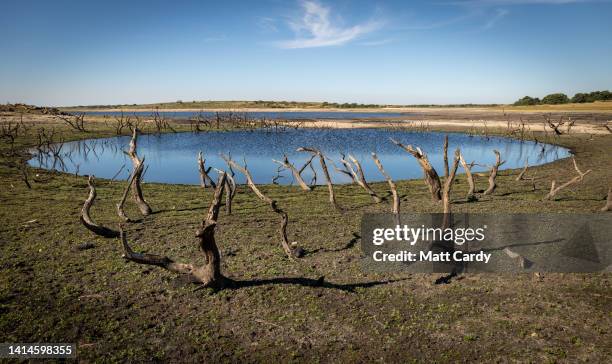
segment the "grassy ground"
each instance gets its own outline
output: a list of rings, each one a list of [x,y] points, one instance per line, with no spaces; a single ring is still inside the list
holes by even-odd
[[[6,164],[19,157],[3,157],[0,178],[0,342],[77,342],[80,361],[181,362],[255,361],[308,362],[352,361],[449,362],[474,360],[486,362],[610,362],[612,358],[612,277],[608,274],[546,274],[539,277],[528,275],[466,274],[446,285],[433,285],[438,275],[366,274],[360,269],[359,224],[363,212],[390,210],[389,203],[373,205],[368,195],[355,186],[336,186],[342,214],[330,208],[325,187],[306,193],[289,186],[261,186],[290,214],[289,236],[308,252],[298,263],[286,260],[277,238],[277,217],[251,193],[241,186],[234,202],[234,214],[221,214],[216,237],[223,256],[223,273],[243,283],[241,288],[216,292],[199,288],[162,269],[123,261],[119,241],[95,237],[78,222],[79,211],[88,192],[85,178],[39,170],[30,171],[31,191]],[[574,149],[579,166],[595,170],[576,188],[562,193],[557,201],[540,202],[553,178],[565,182],[573,172],[569,159],[530,169],[530,174],[536,173],[536,192],[529,183],[513,181],[517,171],[502,171],[495,195],[467,204],[461,199],[467,187],[465,178],[459,175],[453,196],[455,211],[484,212],[597,212],[612,181],[612,135],[563,135],[555,141]],[[134,249],[167,255],[178,260],[196,262],[201,259],[194,235],[213,194],[199,187],[145,183],[144,192],[156,213],[126,227]],[[117,221],[114,206],[124,187],[124,182],[100,181],[92,215],[98,222],[115,227]],[[423,181],[398,181],[404,212],[440,212],[442,207],[431,202]],[[55,124],[56,129],[66,140],[113,135],[113,131],[102,123],[91,123],[86,134]],[[34,144],[34,129],[16,140],[16,150]],[[373,183],[374,190],[387,196],[385,184]],[[48,127],[54,120],[35,116],[39,124]],[[90,241],[96,247],[83,251],[76,247]],[[477,178],[477,188],[486,188],[486,177]],[[131,217],[139,216],[131,202],[127,211]],[[3,141],[1,150],[5,155],[10,147]],[[316,283],[320,276],[326,276],[323,284]]]

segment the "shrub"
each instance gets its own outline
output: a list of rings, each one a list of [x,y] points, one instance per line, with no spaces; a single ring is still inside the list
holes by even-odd
[[[515,106],[538,105],[537,104],[541,103],[540,102],[539,98],[534,98],[529,96],[525,96],[514,103]]]
[[[543,104],[565,104],[570,102],[570,100],[567,95],[566,95],[562,93],[553,93],[555,94],[550,94],[544,97],[541,102]]]

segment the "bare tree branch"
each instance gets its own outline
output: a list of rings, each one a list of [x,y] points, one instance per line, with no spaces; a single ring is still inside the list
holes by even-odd
[[[144,199],[141,186],[142,174],[144,170],[138,167],[142,165],[144,161],[144,157],[142,160],[138,158],[137,151],[137,144],[138,130],[137,128],[133,128],[131,141],[130,142],[128,151],[123,153],[129,156],[132,161],[134,171],[140,170],[141,172],[133,175],[131,187],[133,193],[133,197],[139,209],[144,216],[150,215],[152,211],[150,206]]]
[[[291,171],[295,180],[304,191],[311,191],[311,187],[307,185],[301,176],[301,171],[298,171],[293,164],[290,163],[286,154],[285,154],[282,161],[272,160],[276,163]]]
[[[543,199],[546,200],[554,199],[558,192],[574,184],[581,182],[587,174],[593,171],[590,169],[583,173],[579,168],[575,159],[576,158],[572,158],[573,164],[576,171],[578,175],[561,185],[556,188],[556,182],[554,179],[551,183],[551,187],[550,192]]]
[[[87,229],[98,235],[108,238],[117,238],[120,234],[116,231],[98,224],[90,217],[90,209],[93,205],[95,201],[97,195],[94,182],[95,178],[92,174],[88,178],[89,194],[83,206],[81,211],[80,220]]]
[[[489,181],[489,186],[485,192],[482,194],[487,195],[488,195],[494,192],[497,187],[496,181],[496,177],[498,172],[499,167],[505,163],[505,161],[502,161],[501,158],[499,151],[495,150],[494,151],[494,152],[496,156],[496,162],[491,168],[488,181]]]
[[[203,156],[201,150],[198,155],[198,167],[200,175],[200,183],[201,187],[205,188],[209,184],[213,189],[217,187],[216,186],[214,182],[210,177],[208,174],[210,170],[210,168],[207,170],[205,166],[205,159],[203,159]]]
[[[251,189],[260,199],[268,204],[273,211],[281,217],[280,226],[281,244],[285,252],[290,259],[293,259],[295,255],[290,246],[287,235],[288,216],[285,211],[278,207],[277,202],[262,193],[254,182],[250,173],[246,166],[242,166],[225,156],[221,156],[225,161],[234,168],[242,173],[246,178],[247,184]]]
[[[329,194],[329,200],[336,210],[341,210],[341,209],[336,200],[335,194],[334,192],[333,185],[325,160],[325,158],[321,151],[315,148],[309,147],[301,147],[296,150],[299,152],[308,152],[314,155],[318,156],[323,173],[325,177],[328,188]]]
[[[221,257],[214,237],[221,200],[225,184],[226,175],[224,172],[220,174],[215,191],[208,213],[196,233],[196,237],[198,237],[200,249],[204,255],[205,259],[205,264],[198,266],[188,263],[179,263],[167,257],[163,256],[145,253],[135,253],[129,245],[125,232],[121,228],[121,237],[124,250],[123,258],[141,264],[153,265],[161,267],[175,273],[188,275],[193,281],[207,287],[222,288],[228,281],[221,273]]]
[[[429,188],[432,198],[432,200],[437,202],[441,200],[441,184],[440,179],[436,171],[430,163],[425,153],[419,148],[414,149],[411,145],[406,146],[399,142],[393,139],[390,139],[394,144],[402,148],[416,158],[422,169],[424,173],[425,177],[425,181]]]
[[[397,215],[400,213],[400,200],[396,185],[391,178],[385,171],[380,161],[375,153],[372,153],[372,157],[380,172],[385,177],[392,193],[393,199],[393,205],[392,212]]]

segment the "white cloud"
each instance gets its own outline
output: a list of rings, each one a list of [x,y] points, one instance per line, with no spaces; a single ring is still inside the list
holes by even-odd
[[[382,23],[373,21],[348,27],[332,24],[330,17],[330,8],[324,6],[314,1],[303,1],[301,4],[304,12],[301,18],[293,20],[289,24],[297,36],[295,39],[277,42],[277,45],[282,48],[290,49],[335,46],[345,44],[359,37],[372,32],[381,27]]]

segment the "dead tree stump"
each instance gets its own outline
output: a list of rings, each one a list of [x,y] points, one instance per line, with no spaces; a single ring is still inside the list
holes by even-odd
[[[425,181],[429,188],[433,201],[437,202],[441,200],[441,184],[440,179],[436,171],[429,161],[426,154],[419,148],[414,149],[411,145],[405,146],[401,143],[393,139],[390,139],[393,143],[402,148],[416,158],[422,169],[425,177]]]
[[[488,180],[489,182],[489,187],[484,191],[483,195],[488,195],[493,193],[497,187],[496,180],[497,174],[500,166],[504,164],[506,162],[501,160],[501,156],[499,152],[500,151],[494,150],[494,152],[496,156],[496,161],[494,165],[491,168]]]
[[[466,197],[467,202],[468,201],[472,201],[475,197],[475,186],[473,174],[471,172],[471,168],[473,167],[473,163],[469,164],[466,162],[462,154],[460,152],[460,162],[466,174],[466,177],[469,187]]]
[[[400,200],[396,185],[391,178],[385,171],[380,161],[375,153],[372,153],[372,157],[379,170],[386,180],[389,185],[393,198],[393,202],[392,213],[398,215],[400,212]]]
[[[335,194],[334,192],[333,185],[325,160],[325,158],[321,151],[315,148],[305,147],[301,147],[296,150],[299,152],[307,152],[311,153],[319,158],[320,164],[324,174],[328,188],[329,194],[329,200],[336,210],[341,210],[341,209],[336,200]]]
[[[90,216],[90,209],[93,205],[97,196],[94,182],[95,178],[92,174],[88,178],[89,194],[83,206],[81,211],[80,220],[85,227],[97,235],[108,238],[116,238],[120,236],[119,232],[103,226],[96,223]]]
[[[135,173],[133,179],[131,183],[131,187],[134,199],[137,206],[143,215],[147,216],[151,214],[152,210],[151,208],[144,198],[141,185],[143,168],[140,173]],[[137,145],[138,129],[133,127],[132,137],[130,143],[129,149],[125,154],[129,156],[132,161],[134,171],[138,170],[144,161],[144,157],[142,160],[138,158],[137,151]]]
[[[207,287],[220,288],[224,287],[228,281],[221,273],[221,257],[214,237],[223,192],[225,185],[226,174],[221,172],[208,213],[196,233],[196,236],[199,240],[199,245],[205,259],[205,263],[199,266],[189,263],[184,263],[176,262],[168,257],[152,254],[134,252],[128,243],[126,233],[121,228],[121,238],[124,250],[123,257],[127,260],[141,264],[153,265],[161,267],[175,273],[188,275],[192,282],[200,284]]]
[[[205,158],[204,160],[201,150],[198,155],[198,168],[200,175],[200,183],[201,187],[206,188],[207,186],[211,186],[214,190],[216,187],[214,181],[210,178],[209,173],[211,169],[211,166],[207,169],[205,166]]]

